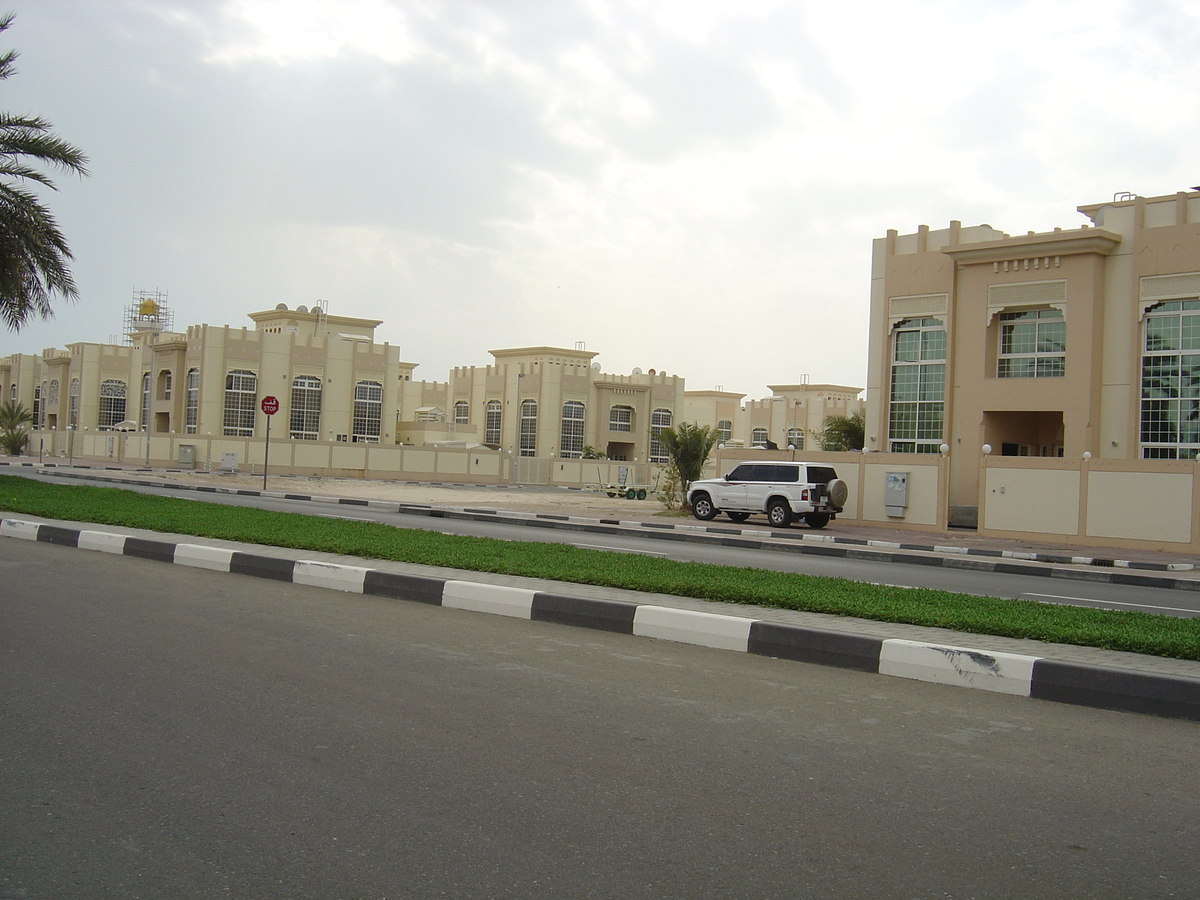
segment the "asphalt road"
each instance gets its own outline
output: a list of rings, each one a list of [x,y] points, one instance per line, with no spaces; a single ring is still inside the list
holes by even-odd
[[[43,898],[806,898],[1196,897],[1200,892],[1200,779],[1195,770],[1196,724],[1068,706],[565,627],[345,594],[36,543],[3,540],[0,550],[0,736],[0,897]]]
[[[536,528],[504,521],[483,521],[432,517],[356,506],[332,506],[301,501],[233,494],[197,493],[175,489],[130,485],[131,490],[201,502],[254,507],[336,518],[381,522],[395,526],[511,540],[565,543],[586,548],[684,560],[844,578],[862,582],[937,589],[986,596],[1028,599],[1043,602],[1131,610],[1186,617],[1200,616],[1200,592],[1070,579],[998,573],[971,569],[971,559],[955,558],[955,567],[921,566],[857,558],[843,558],[784,551],[725,546],[714,540],[704,542],[672,541],[644,533],[589,533],[550,524]],[[57,483],[79,483],[72,480],[33,472],[13,471],[19,475]]]

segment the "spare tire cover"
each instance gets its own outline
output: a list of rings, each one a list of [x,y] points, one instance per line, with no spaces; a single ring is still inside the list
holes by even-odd
[[[848,497],[848,485],[841,479],[835,478],[826,484],[826,490],[831,505],[838,507],[843,507]]]

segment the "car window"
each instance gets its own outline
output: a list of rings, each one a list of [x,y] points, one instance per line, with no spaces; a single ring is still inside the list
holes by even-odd
[[[773,471],[772,475],[770,480],[781,483],[793,483],[798,482],[800,467],[792,465],[775,465],[770,467]]]
[[[752,473],[753,466],[744,464],[736,467],[728,476],[728,480],[733,481],[748,481],[753,480]]]
[[[808,465],[807,472],[808,483],[821,484],[825,484],[837,478],[836,472],[832,467]]]

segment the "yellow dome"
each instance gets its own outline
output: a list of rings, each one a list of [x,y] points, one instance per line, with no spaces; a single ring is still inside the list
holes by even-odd
[[[144,299],[138,307],[138,312],[140,316],[156,317],[159,313],[159,308],[156,302],[151,299]]]

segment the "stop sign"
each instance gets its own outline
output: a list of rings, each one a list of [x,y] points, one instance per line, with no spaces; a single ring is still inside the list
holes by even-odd
[[[277,398],[273,396],[265,396],[261,402],[261,409],[267,416],[272,416],[278,412],[279,408],[279,402]]]

